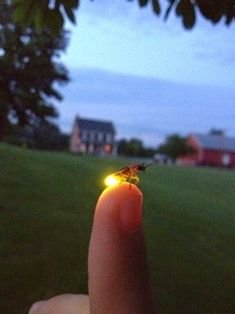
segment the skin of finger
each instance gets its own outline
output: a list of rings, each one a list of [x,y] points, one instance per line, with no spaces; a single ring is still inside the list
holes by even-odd
[[[145,245],[141,222],[128,232],[127,230],[120,227],[120,222],[119,203],[136,197],[139,201],[140,211],[142,206],[142,193],[136,186],[132,186],[128,183],[122,183],[121,185],[106,189],[99,199],[96,208],[89,250],[89,261],[88,265],[89,271],[89,283],[90,309],[92,314],[114,313],[142,314],[146,313],[150,314],[155,313],[149,281]],[[132,206],[127,201],[128,207]],[[131,208],[126,208],[126,210],[131,210]]]
[[[87,295],[65,294],[61,295],[59,295],[44,301],[40,301],[33,304],[28,314],[90,314],[89,305],[89,299]]]

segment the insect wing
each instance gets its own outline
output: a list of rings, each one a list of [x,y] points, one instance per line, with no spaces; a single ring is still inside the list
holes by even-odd
[[[130,171],[129,167],[125,167],[123,168],[122,168],[118,171],[112,174],[112,176],[119,178],[123,181],[125,181],[130,175]]]

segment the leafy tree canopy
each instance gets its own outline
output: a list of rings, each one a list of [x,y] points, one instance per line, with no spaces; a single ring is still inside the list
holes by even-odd
[[[66,69],[57,60],[61,52],[65,49],[67,42],[66,34],[62,31],[55,37],[49,29],[44,28],[43,32],[39,35],[32,26],[24,28],[16,23],[12,21],[12,12],[13,10],[12,1],[8,0],[1,0],[0,5],[0,101],[0,138],[3,138],[6,129],[9,124],[19,124],[21,125],[32,124],[37,120],[39,120],[58,115],[53,104],[49,99],[54,98],[59,100],[63,99],[55,87],[55,83],[63,83],[67,81],[68,77]],[[39,3],[44,1],[36,1]]]
[[[160,145],[157,151],[160,153],[166,154],[168,156],[174,161],[176,161],[176,159],[182,156],[189,155],[195,153],[195,151],[193,147],[188,144],[187,143],[185,138],[175,134],[172,135],[168,136],[164,144]]]
[[[125,0],[131,2],[137,2],[141,8],[142,7],[151,6],[153,12],[157,15],[163,15],[165,21],[173,11],[178,17],[182,19],[183,26],[187,29],[191,29],[195,25],[197,16],[200,15],[214,23],[218,23],[223,17],[225,24],[229,25],[235,20],[235,0]],[[75,14],[75,10],[80,6],[80,0],[43,0],[39,1],[31,0],[14,0],[15,6],[14,17],[16,21],[19,21],[26,25],[33,24],[39,32],[44,27],[51,28],[56,35],[63,28],[64,22],[64,18],[67,17],[72,23],[76,23]]]
[[[135,138],[131,138],[133,139],[127,140],[123,139],[118,142],[118,154],[125,156],[132,157],[153,157],[155,150],[152,148],[148,148],[144,147],[143,142],[139,139]]]

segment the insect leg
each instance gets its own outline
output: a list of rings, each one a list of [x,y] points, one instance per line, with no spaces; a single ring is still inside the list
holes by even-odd
[[[134,176],[132,176],[130,180],[130,184],[131,183],[135,185],[138,185],[139,181],[139,177],[136,175]]]

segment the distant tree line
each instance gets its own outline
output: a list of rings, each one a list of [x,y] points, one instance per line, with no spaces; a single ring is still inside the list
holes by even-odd
[[[12,124],[8,131],[8,134],[6,138],[7,142],[17,145],[35,149],[45,150],[68,151],[69,145],[70,135],[62,133],[58,126],[50,121],[40,120],[31,125],[21,126],[17,124]],[[179,157],[192,154],[195,152],[192,146],[188,145],[185,138],[177,134],[172,134],[166,138],[164,142],[160,145],[155,147],[146,147],[141,139],[135,138],[119,140],[117,144],[118,150],[117,148],[118,155],[129,157],[133,157],[154,158],[155,154],[162,154],[168,158],[175,162]]]
[[[164,142],[156,148],[152,147],[146,148],[141,140],[135,138],[128,140],[123,139],[118,142],[118,154],[121,155],[131,157],[148,157],[153,158],[156,153],[160,154],[164,154],[166,156],[174,162],[181,156],[189,155],[195,153],[194,148],[187,143],[186,138],[181,136],[177,134],[173,134],[168,136]]]
[[[58,126],[51,122],[42,120],[37,122],[32,125],[28,125],[22,126],[16,125],[12,125],[8,132],[6,139],[9,143],[20,146],[34,149],[54,151],[54,150],[59,151],[68,151],[69,145],[69,140],[70,136],[61,132]]]
[[[129,140],[125,139],[123,139],[118,142],[118,154],[123,156],[130,157],[153,157],[153,156],[156,151],[156,149],[152,148],[146,148],[143,143],[142,140],[135,138],[133,138]]]
[[[187,155],[191,155],[195,153],[195,149],[190,145],[187,142],[185,137],[181,137],[180,135],[176,134],[172,134],[167,137],[164,143],[159,146],[157,150],[158,153],[163,154],[167,156],[174,162],[180,157]]]

